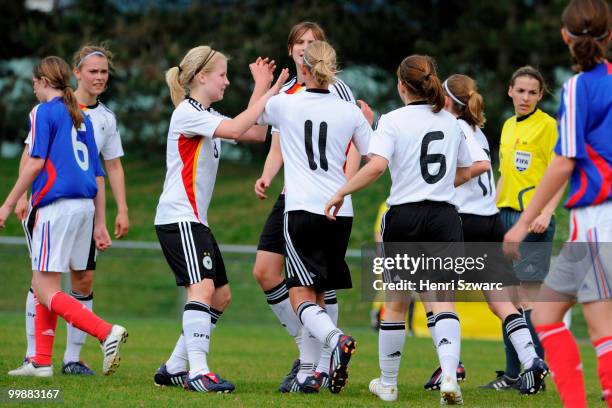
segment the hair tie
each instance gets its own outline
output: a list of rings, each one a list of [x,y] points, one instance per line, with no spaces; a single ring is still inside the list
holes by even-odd
[[[454,101],[461,106],[466,106],[466,104],[457,98],[449,89],[447,84],[448,80],[445,80],[443,84],[444,89],[448,96]]]
[[[426,74],[423,78],[422,81],[428,80],[432,75],[431,71],[430,73]]]

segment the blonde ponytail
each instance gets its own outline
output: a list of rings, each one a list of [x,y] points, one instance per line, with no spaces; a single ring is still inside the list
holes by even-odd
[[[309,69],[311,74],[318,85],[323,86],[335,83],[335,76],[338,74],[336,58],[336,53],[333,47],[325,41],[315,41],[307,47],[304,53],[304,63]]]

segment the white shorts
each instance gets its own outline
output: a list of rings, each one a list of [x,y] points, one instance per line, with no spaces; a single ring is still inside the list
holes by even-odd
[[[33,270],[49,272],[68,272],[72,269],[77,271],[86,269],[88,262],[93,231],[94,209],[93,199],[61,199],[38,209],[35,223],[31,237],[31,258]]]
[[[609,201],[599,205],[579,208],[570,211],[570,238],[565,244],[554,266],[544,281],[545,285],[556,291],[576,298],[579,303],[584,303],[612,298],[612,202]]]

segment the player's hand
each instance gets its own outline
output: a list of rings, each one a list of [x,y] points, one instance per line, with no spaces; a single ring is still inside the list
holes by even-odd
[[[274,95],[278,94],[280,90],[283,85],[287,80],[289,76],[289,71],[287,68],[283,68],[276,81],[269,91],[270,92]]]
[[[110,236],[106,227],[104,224],[97,224],[94,228],[94,233],[93,237],[96,245],[96,248],[100,251],[104,251],[110,247],[112,243]]]
[[[28,203],[27,197],[24,195],[23,197],[19,199],[14,210],[14,212],[19,220],[22,221],[26,218],[28,211],[29,204]]]
[[[361,100],[357,100],[357,103],[360,108],[362,113],[370,125],[371,126],[373,125],[374,119],[374,113],[373,111],[365,101]]]
[[[516,260],[520,259],[520,252],[519,248],[520,244],[524,239],[528,233],[528,226],[524,223],[519,220],[504,236],[503,247],[503,251],[506,256],[512,259]]]
[[[326,203],[325,208],[325,216],[330,220],[336,220],[336,216],[344,202],[344,197],[340,195],[336,194]],[[332,210],[333,207],[333,212]]]
[[[550,223],[552,215],[545,212],[539,215],[531,224],[529,227],[529,232],[536,233],[540,234],[546,231]]]
[[[127,235],[129,228],[129,220],[127,212],[119,212],[116,217],[115,221],[114,234],[115,239],[119,239]]]
[[[4,205],[0,207],[0,229],[4,229],[5,227],[5,223],[8,218],[9,217],[11,212],[11,208],[7,205]]]
[[[270,180],[263,177],[260,178],[255,181],[254,191],[258,199],[263,200],[267,198],[267,195],[265,194],[271,183],[271,181]]]
[[[256,61],[248,65],[252,76],[255,82],[263,82],[268,86],[272,83],[273,79],[273,73],[276,68],[276,64],[274,60],[270,60],[266,57],[267,58],[258,57]]]

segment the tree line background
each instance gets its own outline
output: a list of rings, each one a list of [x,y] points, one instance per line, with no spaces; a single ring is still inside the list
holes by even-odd
[[[168,124],[173,107],[164,78],[165,70],[179,63],[186,51],[195,45],[210,44],[230,57],[229,74],[231,85],[216,109],[228,115],[235,115],[245,108],[253,86],[247,64],[260,55],[276,58],[279,66],[293,69],[294,65],[287,52],[286,39],[292,25],[303,20],[316,21],[325,29],[328,39],[336,48],[343,71],[340,75],[352,88],[357,98],[367,100],[379,115],[401,105],[396,90],[396,68],[405,56],[415,53],[428,54],[435,58],[441,79],[453,73],[464,73],[475,78],[484,97],[488,121],[485,130],[494,149],[497,145],[503,121],[514,113],[507,93],[508,81],[512,72],[522,65],[531,64],[542,70],[552,92],[546,95],[542,108],[553,115],[557,107],[556,95],[561,82],[571,74],[569,54],[560,37],[560,16],[566,0],[526,0],[336,1],[191,1],[115,0],[54,0],[52,13],[28,9],[24,0],[4,4],[0,24],[5,27],[0,49],[0,142],[20,142],[26,136],[29,110],[36,102],[31,89],[31,68],[38,59],[47,55],[57,55],[71,61],[72,55],[82,44],[106,42],[115,55],[115,69],[102,100],[116,113],[126,151],[132,156],[150,157],[164,154]],[[257,160],[265,155],[266,146],[239,146],[231,155],[242,160]]]

